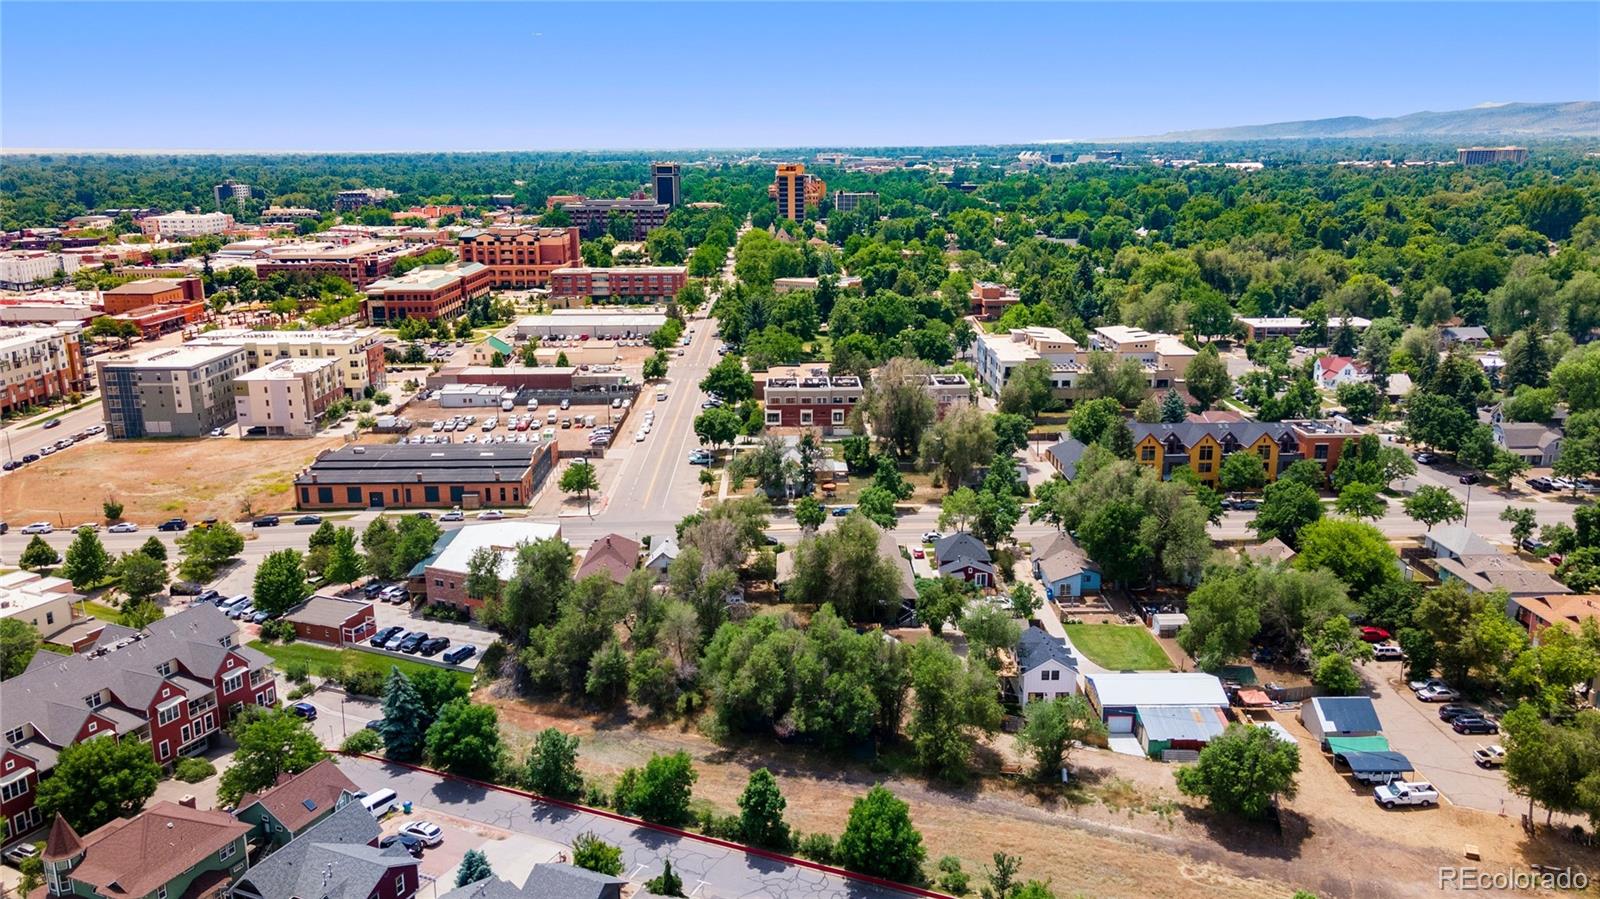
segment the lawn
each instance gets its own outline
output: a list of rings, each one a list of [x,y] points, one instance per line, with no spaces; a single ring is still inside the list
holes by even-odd
[[[82,609],[91,617],[113,623],[119,622],[120,617],[120,611],[112,606],[89,600],[83,600]]]
[[[350,649],[341,650],[298,642],[289,644],[267,643],[258,640],[249,642],[249,646],[270,656],[280,669],[291,661],[303,661],[313,673],[330,668],[341,669],[346,666],[370,669],[386,675],[392,666],[397,666],[406,675],[411,676],[428,669],[441,670],[437,666]],[[470,675],[463,672],[453,672],[457,677],[470,686]]]
[[[1135,670],[1167,670],[1173,667],[1170,659],[1144,627],[1136,625],[1098,624],[1066,624],[1065,629],[1072,644],[1090,660],[1112,671]]]

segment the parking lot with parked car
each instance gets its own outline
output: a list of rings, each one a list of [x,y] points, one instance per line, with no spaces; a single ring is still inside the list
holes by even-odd
[[[1475,714],[1487,722],[1492,717],[1485,708],[1454,697],[1448,701],[1428,702],[1419,699],[1404,677],[1401,663],[1381,660],[1367,665],[1375,685],[1373,703],[1392,748],[1405,755],[1417,767],[1413,777],[1430,783],[1451,803],[1496,813],[1514,814],[1527,803],[1510,792],[1497,766],[1482,767],[1473,755],[1478,749],[1500,742],[1501,738],[1490,733],[1462,733],[1452,728],[1453,720]]]

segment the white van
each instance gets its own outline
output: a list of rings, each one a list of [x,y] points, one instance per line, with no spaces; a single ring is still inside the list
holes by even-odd
[[[539,406],[539,400],[535,397],[527,399],[526,406],[527,410],[536,410]]]
[[[362,797],[360,801],[365,808],[372,814],[375,819],[381,819],[395,807],[399,800],[395,791],[387,788]]]

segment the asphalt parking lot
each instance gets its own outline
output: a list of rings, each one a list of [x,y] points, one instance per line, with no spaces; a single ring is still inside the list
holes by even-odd
[[[447,649],[430,658],[437,663],[445,653],[463,644],[469,644],[477,647],[479,652],[461,666],[461,670],[474,670],[483,650],[495,640],[495,634],[489,630],[466,623],[431,620],[414,613],[408,604],[396,605],[374,600],[376,622],[380,631],[391,626],[402,626],[408,631],[423,631],[432,636],[448,637],[452,642]],[[405,656],[427,662],[429,657]]]
[[[1445,798],[1454,804],[1499,814],[1517,814],[1526,801],[1512,795],[1500,770],[1479,768],[1472,760],[1472,751],[1480,746],[1501,742],[1502,737],[1489,735],[1460,735],[1438,717],[1438,703],[1425,703],[1417,700],[1406,684],[1400,662],[1369,662],[1366,672],[1375,685],[1373,703],[1393,750],[1404,753],[1417,768],[1415,777],[1433,783]]]

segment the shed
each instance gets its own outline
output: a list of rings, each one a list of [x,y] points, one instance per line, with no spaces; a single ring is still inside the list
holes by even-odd
[[[1138,722],[1137,735],[1147,754],[1158,759],[1169,750],[1199,750],[1225,731],[1227,722],[1221,709],[1213,706],[1140,706],[1136,712]]]
[[[1362,696],[1343,697],[1314,697],[1301,705],[1299,713],[1300,720],[1314,738],[1325,745],[1330,737],[1368,737],[1380,734],[1382,730],[1381,722],[1370,699]]]
[[[376,631],[373,603],[318,595],[312,597],[290,611],[284,618],[294,626],[298,638],[340,647],[350,643],[359,643],[369,637]]]
[[[1091,704],[1113,734],[1134,734],[1138,709],[1166,706],[1208,706],[1220,708],[1229,704],[1220,679],[1208,674],[1189,672],[1160,672],[1126,673],[1098,672],[1084,675],[1087,694]]]
[[[1165,637],[1173,637],[1190,621],[1185,613],[1157,613],[1152,616],[1150,629],[1156,636]]]

